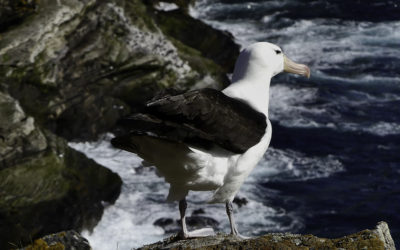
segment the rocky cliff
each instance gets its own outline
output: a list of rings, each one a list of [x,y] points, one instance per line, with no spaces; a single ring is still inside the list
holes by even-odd
[[[241,239],[231,235],[226,235],[220,233],[214,236],[184,240],[179,240],[176,235],[159,242],[141,247],[142,250],[155,249],[216,249],[267,249],[271,250],[278,249],[283,249],[287,250],[296,249],[301,249],[305,250],[314,249],[333,249],[350,250],[354,249],[389,250],[395,250],[395,246],[386,222],[379,222],[376,228],[372,230],[366,230],[336,239],[331,239],[321,238],[311,235],[304,235],[285,233],[272,233],[257,237],[246,239]],[[31,244],[21,249],[27,250],[40,249],[63,249],[67,250],[71,249],[91,249],[87,240],[74,231],[63,231],[34,240]]]
[[[302,235],[286,233],[273,233],[249,239],[240,239],[234,236],[222,234],[208,237],[185,240],[178,240],[175,235],[163,241],[141,247],[140,250],[159,249],[168,249],[172,250],[185,249],[211,249],[215,250],[220,249],[267,249],[271,250],[286,249],[284,250],[299,249],[305,250],[314,249],[339,249],[348,250],[352,249],[389,250],[395,250],[395,246],[388,227],[387,223],[381,221],[374,230],[366,230],[350,235],[335,239],[320,238],[312,235]]]
[[[128,112],[136,104],[152,97],[157,90],[172,86],[182,89],[187,89],[201,83],[217,87],[227,83],[225,72],[233,67],[233,62],[238,52],[238,47],[227,34],[217,31],[202,23],[191,18],[181,10],[177,10],[172,14],[154,9],[150,3],[146,4],[139,0],[126,1],[122,0],[97,1],[93,0],[66,0],[62,1],[44,0],[37,3],[34,13],[27,16],[23,21],[3,31],[0,35],[0,62],[3,87],[14,97],[20,101],[22,107],[36,118],[39,123],[57,134],[69,139],[94,139],[99,133],[109,131],[114,125],[116,120]],[[204,34],[200,41],[194,36],[195,32]],[[185,34],[187,30],[191,30],[192,34]]]
[[[158,91],[171,86],[181,90],[205,86],[220,88],[229,83],[226,74],[231,69],[239,48],[228,33],[215,30],[186,14],[188,1],[172,1],[179,7],[169,11],[158,8],[159,1],[137,0],[15,0],[0,0],[0,249],[29,242],[33,239],[46,234],[67,229],[79,229],[93,226],[101,216],[103,208],[102,201],[112,203],[119,194],[121,179],[115,174],[67,146],[66,140],[93,140],[101,133],[114,130],[117,119],[136,108],[138,104],[150,98]]]

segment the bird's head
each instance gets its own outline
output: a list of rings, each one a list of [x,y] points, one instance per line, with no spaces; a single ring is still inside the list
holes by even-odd
[[[310,77],[310,69],[305,65],[296,63],[291,60],[283,53],[281,48],[274,44],[266,42],[259,42],[253,44],[242,50],[235,65],[234,73],[232,78],[232,82],[238,81],[247,77],[251,78],[258,77],[263,77],[266,75],[272,77],[282,72],[292,73],[308,77]]]

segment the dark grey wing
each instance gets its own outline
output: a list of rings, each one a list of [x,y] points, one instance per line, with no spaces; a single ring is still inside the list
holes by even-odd
[[[265,115],[253,109],[247,104],[233,98],[229,97],[217,90],[207,89],[196,90],[176,95],[169,95],[159,99],[147,103],[146,108],[142,113],[133,114],[122,121],[123,124],[134,132],[146,132],[162,138],[177,141],[208,148],[215,144],[235,153],[242,153],[259,142],[265,132],[267,125]]]

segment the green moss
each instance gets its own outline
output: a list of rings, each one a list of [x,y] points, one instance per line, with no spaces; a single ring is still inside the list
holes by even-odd
[[[43,125],[49,118],[49,111],[48,105],[51,99],[57,96],[59,89],[55,86],[43,84],[43,70],[38,67],[31,65],[32,66],[20,67],[13,69],[11,75],[7,76],[6,83],[9,85],[8,90],[11,95],[18,100],[26,113],[35,118],[36,123]]]
[[[204,76],[209,75],[219,83],[221,88],[226,87],[229,83],[226,73],[233,69],[233,66],[239,51],[237,46],[228,35],[214,29],[198,20],[194,19],[180,10],[168,12],[155,12],[150,13],[162,31],[178,50],[179,56],[184,60],[188,62],[191,68],[201,75],[188,80],[187,85],[194,84]],[[199,38],[198,34],[203,34]]]
[[[0,98],[0,116],[2,119],[6,119],[15,115],[16,111],[16,106],[14,102],[8,101],[6,96],[3,97],[3,93],[0,93],[0,97],[5,98],[5,100],[1,100]],[[9,123],[9,121],[4,121],[5,122]],[[1,121],[0,122],[1,125],[3,121]]]
[[[132,20],[134,25],[139,28],[143,30],[149,30],[147,31],[157,32],[158,30],[157,26],[155,25],[154,21],[149,14],[149,7],[144,4],[143,4],[142,0],[131,0],[125,2],[124,10]]]
[[[27,206],[50,200],[57,199],[64,196],[68,191],[69,183],[65,181],[63,177],[64,167],[65,167],[62,159],[53,153],[48,153],[42,157],[33,159],[25,163],[9,168],[0,171],[0,189],[4,196],[0,201],[0,207],[14,207],[14,208]]]
[[[6,53],[4,55],[3,53],[2,59],[4,63],[10,60],[10,56]],[[0,39],[1,41],[1,36]]]
[[[119,176],[109,170],[98,165],[92,160],[86,158],[86,156],[68,147],[63,139],[45,131],[49,146],[46,152],[33,156],[35,157],[22,163],[0,171],[0,218],[4,218],[0,224],[0,250],[7,247],[9,242],[27,244],[31,239],[47,233],[60,231],[66,228],[74,228],[79,230],[86,226],[92,226],[101,216],[102,209],[100,204],[101,200],[112,202],[118,197],[122,182]],[[48,248],[52,249],[63,249],[61,248]]]
[[[233,42],[233,37],[226,32],[224,32],[214,29],[210,26],[198,20],[191,17],[187,14],[180,10],[165,12],[155,12],[154,18],[161,29],[163,33],[182,42],[184,44],[201,52],[202,56],[212,60],[219,65],[226,72],[232,72],[236,59],[239,54],[239,46]]]
[[[58,242],[54,243],[56,244],[48,245],[46,241],[42,239],[36,239],[33,244],[30,245],[25,248],[27,250],[64,250],[65,248],[65,247],[62,243]]]
[[[133,106],[137,104],[145,101],[152,97],[158,90],[176,84],[177,76],[175,72],[171,70],[166,70],[165,65],[157,56],[142,55],[135,55],[136,60],[132,60],[116,67],[118,69],[114,74],[110,76],[117,85],[113,90],[114,96]]]

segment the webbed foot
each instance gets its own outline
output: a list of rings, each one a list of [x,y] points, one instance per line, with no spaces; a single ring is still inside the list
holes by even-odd
[[[184,233],[182,230],[179,234],[179,235],[181,239],[186,239],[202,237],[212,236],[216,234],[212,228],[202,228],[196,230]]]

